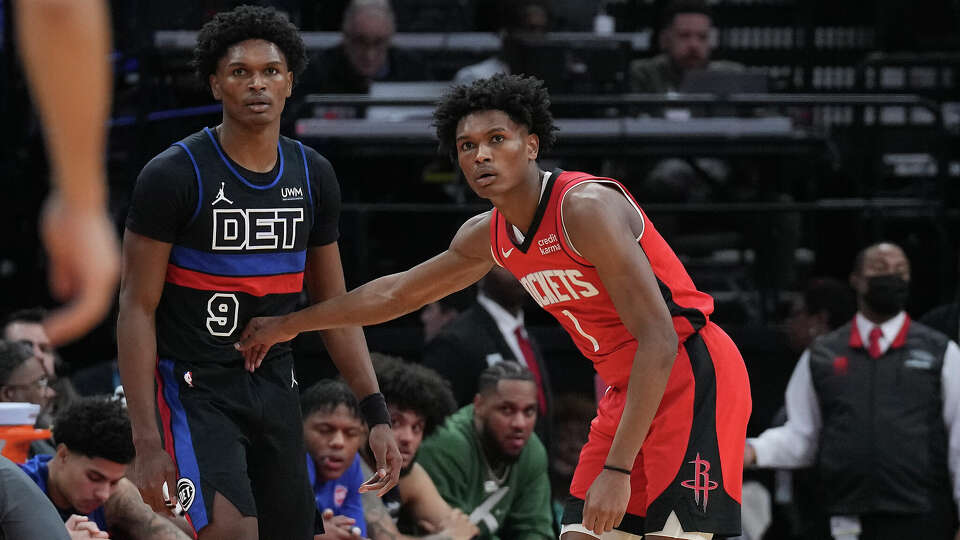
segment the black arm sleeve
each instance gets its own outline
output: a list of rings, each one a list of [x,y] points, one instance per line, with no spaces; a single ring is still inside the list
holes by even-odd
[[[310,176],[310,186],[313,194],[314,212],[314,221],[308,242],[311,247],[326,245],[336,241],[339,237],[339,221],[341,209],[340,188],[334,169],[328,160],[311,148],[304,146],[307,158]]]
[[[143,169],[138,177],[126,222],[126,227],[134,232],[162,242],[173,243],[192,218],[197,206],[199,191],[196,173],[189,157],[183,149],[177,146],[172,146],[151,160]]]

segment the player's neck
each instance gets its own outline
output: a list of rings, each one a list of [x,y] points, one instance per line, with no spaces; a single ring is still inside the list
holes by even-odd
[[[270,172],[276,164],[278,157],[279,122],[261,126],[251,126],[242,124],[225,117],[222,124],[215,129],[221,146],[228,156],[234,161],[243,167],[254,172]]]
[[[47,494],[52,503],[58,508],[62,510],[66,510],[70,508],[70,503],[61,490],[57,481],[58,469],[56,463],[57,456],[55,456],[48,465]]]
[[[508,192],[496,198],[490,200],[504,216],[507,222],[521,230],[525,236],[529,234],[540,200],[544,178],[544,173],[534,164],[526,180]]]

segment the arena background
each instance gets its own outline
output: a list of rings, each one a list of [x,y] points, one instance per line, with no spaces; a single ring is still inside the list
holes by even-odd
[[[736,61],[765,76],[769,93],[721,97],[699,94],[672,103],[696,111],[694,120],[721,119],[722,125],[663,122],[664,97],[626,94],[626,61],[656,54],[656,21],[663,2],[643,0],[607,1],[556,0],[550,4],[552,53],[580,55],[587,72],[549,80],[561,128],[560,143],[542,164],[612,176],[625,182],[683,260],[699,286],[717,298],[716,321],[729,331],[744,352],[755,390],[767,385],[780,393],[796,358],[785,349],[782,323],[793,298],[812,276],[832,276],[845,281],[856,250],[882,238],[902,244],[914,265],[910,312],[917,316],[956,297],[960,188],[960,2],[949,0],[831,2],[826,0],[716,0],[714,57]],[[343,188],[341,246],[348,287],[405,268],[444,249],[463,219],[490,206],[473,196],[447,159],[436,154],[435,143],[422,117],[359,133],[310,118],[332,110],[429,105],[431,100],[399,103],[360,96],[308,97],[301,87],[286,111],[285,134],[298,137],[332,160]],[[171,0],[156,2],[130,0],[113,3],[115,87],[108,161],[112,211],[120,231],[136,174],[151,157],[198,128],[219,122],[219,108],[193,81],[188,65],[194,32],[213,14],[240,2]],[[6,142],[0,146],[0,311],[53,303],[47,292],[45,260],[37,238],[37,213],[47,188],[44,150],[12,41],[10,2],[0,0],[3,22],[0,99]],[[457,69],[496,53],[499,4],[494,0],[395,0],[398,32],[393,45],[415,52],[428,62],[437,80],[449,80]],[[526,318],[546,353],[557,391],[591,392],[590,364],[579,357],[563,331],[531,303]],[[727,174],[699,200],[682,185],[672,191],[647,193],[645,180],[657,163],[669,158],[723,162]],[[302,28],[311,53],[337,42],[344,0],[256,2],[278,7]],[[423,334],[416,313],[366,331],[371,349],[418,359]],[[114,314],[87,338],[60,350],[70,371],[115,358]],[[307,335],[297,344],[304,378],[311,379],[334,369],[316,353],[319,340]],[[596,14],[613,16],[614,34],[593,33]]]

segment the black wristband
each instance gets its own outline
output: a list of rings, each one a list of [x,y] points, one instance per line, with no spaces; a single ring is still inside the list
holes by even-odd
[[[391,419],[386,404],[385,399],[382,393],[377,392],[369,395],[360,400],[359,404],[359,408],[361,415],[369,428],[379,424],[384,424],[391,425]]]
[[[631,475],[631,471],[627,469],[606,464],[602,466],[604,470],[608,470],[617,472],[628,475],[629,476]]]

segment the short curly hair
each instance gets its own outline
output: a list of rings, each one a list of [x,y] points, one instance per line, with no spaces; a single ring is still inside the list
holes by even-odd
[[[457,152],[455,143],[457,126],[461,119],[474,112],[488,110],[500,110],[507,114],[514,122],[526,126],[530,133],[536,134],[539,138],[541,154],[548,152],[556,141],[556,127],[550,109],[550,97],[542,81],[534,77],[498,74],[488,78],[478,80],[469,85],[456,85],[442,97],[434,112],[433,121],[439,141],[440,152],[448,155],[456,163]]]
[[[116,463],[125,464],[131,463],[135,455],[135,448],[133,443],[131,423],[122,402],[101,396],[81,397],[56,415],[52,431],[57,444],[63,444],[72,452],[81,454],[90,458],[102,458]]]
[[[215,73],[219,62],[231,46],[249,39],[262,39],[276,45],[284,55],[288,68],[293,73],[295,83],[305,69],[308,62],[307,50],[298,29],[281,13],[271,7],[249,6],[244,5],[227,12],[220,12],[203,26],[197,36],[197,42],[193,52],[192,65],[202,86],[208,86],[209,76]]]
[[[352,416],[364,422],[360,412],[358,400],[346,382],[339,378],[334,379],[323,379],[312,385],[301,394],[300,400],[302,417],[305,419],[316,411],[322,414],[329,414],[333,412],[342,404]]]
[[[380,389],[388,405],[392,405],[398,409],[411,411],[424,417],[424,437],[429,436],[457,407],[449,382],[433,370],[421,365],[408,363],[400,358],[377,353],[371,353],[371,358],[378,380]]]

